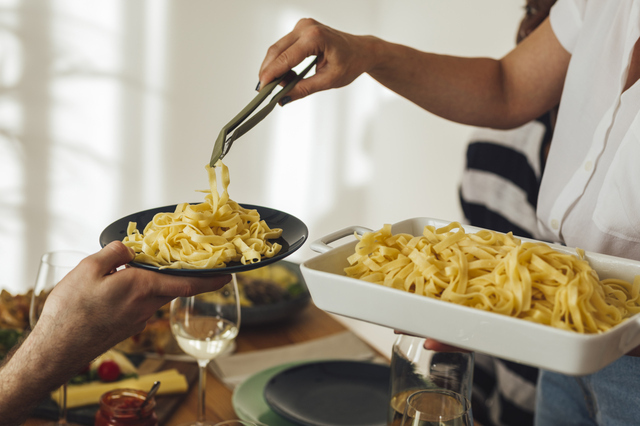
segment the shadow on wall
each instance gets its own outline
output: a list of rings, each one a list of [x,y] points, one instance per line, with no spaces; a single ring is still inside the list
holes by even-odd
[[[8,7],[0,10],[0,38],[2,45],[0,104],[0,143],[5,154],[1,157],[2,180],[0,194],[0,207],[2,214],[0,233],[2,237],[1,254],[4,263],[21,268],[20,276],[25,277],[24,261],[29,251],[40,252],[44,250],[43,230],[48,228],[51,222],[46,206],[50,184],[49,177],[51,151],[50,146],[51,140],[50,117],[52,100],[48,93],[49,79],[53,71],[53,53],[48,36],[50,28],[50,9],[45,6],[36,13],[22,5],[14,8]]]
[[[464,39],[430,37],[449,25],[438,24],[442,14],[462,14],[462,8],[432,0],[393,2],[363,0],[322,2],[291,0],[228,2],[161,0],[134,2],[122,0],[69,0],[62,2],[11,0],[11,5],[0,9],[0,257],[8,267],[0,277],[0,286],[23,291],[32,286],[40,256],[46,251],[68,249],[97,252],[99,234],[109,223],[129,213],[153,207],[202,198],[195,190],[206,187],[204,168],[219,129],[253,98],[259,65],[269,45],[290,30],[298,19],[310,15],[334,27],[357,33],[371,33],[419,47],[437,46],[448,51],[453,43],[468,45]],[[419,215],[453,220],[459,216],[456,192],[467,129],[434,117],[363,77],[348,88],[326,92],[279,110],[241,139],[228,161],[232,182],[231,195],[236,201],[269,206],[294,214],[308,224],[312,240],[353,224],[374,228]],[[480,7],[473,4],[459,22],[477,31],[488,23],[471,26]],[[306,244],[294,261],[314,255]],[[488,4],[511,5],[513,0],[487,0]],[[460,7],[464,0],[449,0]]]
[[[2,179],[0,185],[0,257],[12,268],[6,268],[0,278],[0,286],[15,292],[23,292],[32,286],[40,256],[49,250],[73,249],[91,252],[96,250],[100,226],[104,226],[117,204],[142,199],[145,189],[130,183],[143,181],[145,170],[139,161],[145,147],[141,143],[143,98],[164,96],[146,83],[140,53],[144,29],[140,24],[148,11],[143,1],[120,9],[117,3],[97,3],[87,7],[96,9],[75,14],[72,6],[54,9],[54,3],[16,1],[14,6],[0,9],[0,141]],[[128,170],[126,178],[119,172],[124,168]]]

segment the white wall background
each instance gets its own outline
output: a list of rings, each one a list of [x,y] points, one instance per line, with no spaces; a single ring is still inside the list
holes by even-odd
[[[194,190],[208,186],[204,168],[220,128],[254,97],[258,70],[267,48],[306,16],[348,32],[374,35],[423,50],[459,55],[499,57],[512,48],[524,0],[257,0],[232,1],[212,0],[0,0],[0,237],[1,287],[13,292],[24,292],[33,285],[40,256],[50,250],[73,249],[91,252],[99,250],[98,236],[109,223],[132,212],[168,204],[202,199]],[[231,172],[230,196],[236,201],[267,206],[293,214],[307,223],[312,241],[338,229],[355,224],[375,228],[407,218],[426,216],[453,220],[460,219],[457,192],[466,139],[471,129],[435,117],[382,87],[366,75],[347,88],[325,92],[275,110],[265,121],[238,141],[225,161]],[[393,336],[389,330],[349,321],[358,332],[375,337],[381,349],[388,349]],[[314,255],[307,245],[290,259],[300,262]]]

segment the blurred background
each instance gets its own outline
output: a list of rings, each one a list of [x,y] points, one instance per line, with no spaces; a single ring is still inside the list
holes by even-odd
[[[523,13],[524,0],[249,0],[237,1],[207,0],[0,0],[0,231],[1,287],[13,293],[23,293],[33,286],[40,256],[51,250],[72,249],[93,253],[99,249],[98,237],[105,227],[118,218],[140,210],[187,201],[201,201],[203,195],[194,191],[207,187],[206,165],[219,130],[256,95],[258,69],[269,46],[292,29],[299,19],[307,16],[346,32],[374,35],[423,50],[457,55],[499,57],[514,47],[517,26]],[[230,195],[235,201],[266,206],[291,213],[308,224],[311,241],[347,226],[360,225],[374,229],[409,218],[420,217],[461,220],[457,191],[470,127],[454,124],[432,115],[385,89],[365,74],[347,88],[320,93],[277,109],[253,130],[238,140],[225,160],[231,175]],[[379,337],[380,346],[389,350],[393,332],[365,324],[349,322],[360,334]],[[289,259],[300,263],[314,255],[307,245]]]

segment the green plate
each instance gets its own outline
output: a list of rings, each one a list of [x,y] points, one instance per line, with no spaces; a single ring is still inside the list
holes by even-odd
[[[232,405],[239,419],[249,421],[258,421],[271,426],[297,426],[296,424],[275,413],[269,406],[264,398],[264,388],[271,378],[283,371],[294,366],[307,363],[310,361],[301,361],[281,365],[264,370],[250,377],[235,388],[232,397]]]

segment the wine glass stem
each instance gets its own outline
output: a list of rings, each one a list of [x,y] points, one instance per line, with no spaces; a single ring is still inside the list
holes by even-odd
[[[205,401],[206,379],[206,367],[209,361],[207,360],[198,360],[199,370],[198,400],[198,422],[205,422]]]
[[[59,414],[58,425],[67,425],[67,403],[66,405],[67,399],[67,383],[64,383],[61,388],[61,392],[59,394]]]

